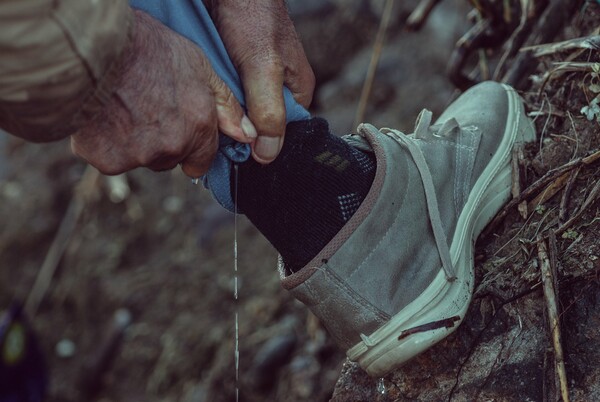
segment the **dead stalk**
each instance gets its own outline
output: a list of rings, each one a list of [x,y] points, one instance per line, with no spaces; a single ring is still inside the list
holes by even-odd
[[[550,171],[543,176],[523,191],[521,193],[518,197],[513,199],[503,207],[503,208],[490,223],[486,228],[482,234],[482,237],[486,237],[490,235],[497,226],[506,216],[510,210],[521,203],[523,201],[529,199],[540,192],[550,184],[550,183],[560,179],[564,175],[572,170],[584,165],[589,165],[600,159],[600,149],[586,157],[581,157]],[[573,219],[572,217],[569,221]]]
[[[356,127],[363,121],[365,114],[367,103],[370,95],[382,49],[385,40],[385,36],[391,17],[394,0],[386,0],[386,1],[373,49],[372,55],[358,105],[354,123],[354,127]]]
[[[537,245],[540,264],[542,281],[549,319],[550,328],[552,333],[553,344],[555,359],[556,371],[560,388],[560,392],[563,402],[569,402],[568,385],[561,340],[561,336],[557,303],[554,283],[555,281],[550,261],[547,250],[546,242],[542,236],[538,236]]]
[[[87,199],[95,188],[99,173],[95,168],[88,166],[75,190],[74,194],[71,200],[52,243],[36,278],[36,280],[29,294],[25,304],[25,312],[32,318],[36,313],[40,304],[49,288],[56,269],[68,245],[74,230],[82,213]]]
[[[561,224],[564,223],[567,218],[567,210],[569,202],[570,195],[575,182],[578,175],[581,169],[581,165],[576,170],[572,171],[564,189],[560,204],[559,215],[559,220]]]
[[[556,235],[559,235],[566,231],[575,221],[579,219],[588,208],[596,199],[600,193],[600,181],[595,184],[595,185],[584,202],[576,213],[562,225],[556,230]]]

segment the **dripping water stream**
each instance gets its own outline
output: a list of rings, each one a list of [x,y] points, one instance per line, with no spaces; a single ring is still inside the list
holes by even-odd
[[[239,400],[239,327],[238,312],[239,308],[238,297],[238,226],[238,215],[237,211],[238,199],[238,165],[234,163],[234,171],[235,173],[234,178],[235,182],[234,189],[234,247],[233,251],[234,255],[234,283],[235,317],[235,347],[234,358],[235,362],[236,402],[240,401]]]

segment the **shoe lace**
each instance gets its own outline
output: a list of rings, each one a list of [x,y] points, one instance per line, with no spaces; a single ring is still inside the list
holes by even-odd
[[[455,269],[452,264],[450,253],[439,211],[438,201],[431,173],[421,149],[415,144],[415,139],[425,139],[430,135],[443,136],[455,129],[458,125],[456,121],[452,119],[442,125],[437,134],[432,134],[430,130],[432,113],[427,110],[423,110],[418,118],[415,131],[414,138],[405,134],[398,130],[387,128],[381,129],[381,132],[389,136],[407,149],[415,163],[423,184],[430,221],[438,251],[447,280],[452,281],[456,279]]]

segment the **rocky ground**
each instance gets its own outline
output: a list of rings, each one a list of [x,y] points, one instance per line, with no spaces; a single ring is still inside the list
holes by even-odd
[[[465,322],[456,333],[408,366],[385,377],[385,394],[378,392],[377,383],[345,359],[313,316],[280,288],[275,267],[277,254],[243,217],[237,221],[239,284],[239,300],[234,300],[233,218],[215,205],[208,194],[177,171],[159,174],[139,170],[117,178],[93,177],[88,170],[85,190],[76,191],[86,166],[70,155],[68,143],[33,145],[0,135],[0,309],[30,297],[32,286],[74,198],[83,208],[70,237],[60,243],[66,248],[37,312],[30,317],[51,373],[49,401],[231,401],[236,395],[234,316],[239,315],[239,391],[241,400],[316,401],[435,400],[540,400],[555,394],[553,359],[536,256],[535,235],[558,225],[562,191],[536,208],[524,221],[513,209],[492,235],[478,244],[476,295]],[[402,23],[417,1],[397,2],[365,119],[375,125],[397,127],[409,131],[418,112],[425,107],[438,114],[457,92],[444,73],[455,41],[469,26],[465,1],[446,0],[437,8],[419,33],[404,32]],[[313,112],[328,119],[336,134],[350,132],[384,1],[371,0],[300,0],[288,2],[318,79]],[[600,258],[598,202],[587,206],[575,224],[557,238],[558,272],[568,376],[574,400],[597,400],[598,319],[595,309],[599,293],[595,277]],[[595,95],[589,88],[600,78],[589,71],[553,75],[543,86],[543,75],[554,61],[572,61],[573,51],[543,57],[533,86],[523,93],[537,128],[539,142],[526,149],[523,165],[523,189],[553,168],[599,148],[598,121],[589,121],[579,112]],[[600,176],[597,163],[581,168],[568,197],[567,217],[574,215]],[[598,24],[599,8],[590,2],[556,40],[590,34]],[[130,312],[132,323],[113,349],[106,348],[113,331],[115,313]],[[575,61],[598,61],[595,52],[584,51]]]

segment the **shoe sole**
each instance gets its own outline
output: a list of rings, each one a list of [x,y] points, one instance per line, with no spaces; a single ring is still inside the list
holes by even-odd
[[[448,282],[442,269],[434,280],[416,299],[395,315],[384,325],[369,336],[361,335],[363,340],[348,350],[347,355],[350,359],[357,362],[371,376],[380,377],[401,366],[455,331],[462,321],[469,306],[474,286],[474,271],[473,250],[475,241],[481,232],[509,199],[512,179],[511,164],[512,151],[515,144],[533,141],[536,135],[530,120],[526,117],[521,99],[512,88],[504,85],[508,98],[508,119],[503,139],[494,155],[475,184],[459,217],[450,249],[450,253],[456,272],[457,279],[452,282]]]

